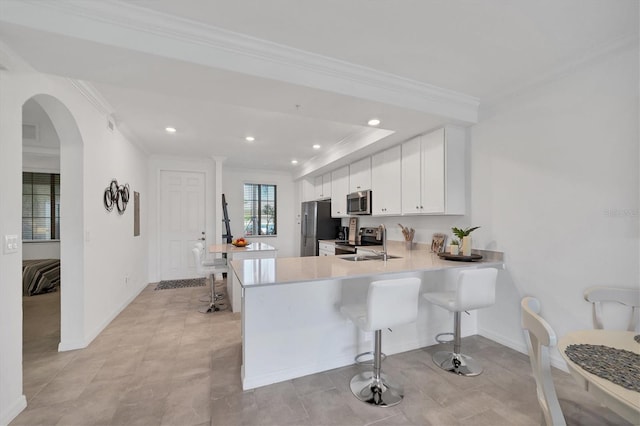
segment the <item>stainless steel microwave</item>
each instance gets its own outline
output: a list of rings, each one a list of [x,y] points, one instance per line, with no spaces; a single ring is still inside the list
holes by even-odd
[[[370,189],[365,191],[360,191],[348,194],[347,197],[347,213],[353,215],[371,215],[371,201],[372,193]]]

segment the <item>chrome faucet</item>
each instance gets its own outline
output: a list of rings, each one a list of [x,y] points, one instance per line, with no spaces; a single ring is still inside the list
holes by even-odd
[[[381,235],[382,242],[383,246],[383,251],[382,253],[383,261],[387,261],[388,254],[387,253],[387,235],[386,228],[384,224],[381,224],[378,229]]]

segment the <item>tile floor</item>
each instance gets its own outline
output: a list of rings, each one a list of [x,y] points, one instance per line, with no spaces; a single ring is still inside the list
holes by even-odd
[[[349,391],[348,384],[357,367],[350,366],[244,392],[240,383],[241,352],[239,315],[229,312],[204,315],[196,312],[207,289],[195,288],[155,291],[152,283],[85,349],[60,353],[56,352],[59,335],[59,293],[35,296],[24,300],[24,390],[29,406],[10,425],[145,425],[358,425],[539,425],[541,419],[527,356],[478,336],[464,338],[463,347],[478,358],[487,369],[476,378],[457,377],[437,369],[429,358],[439,345],[391,356],[384,363],[385,372],[405,385],[406,398],[399,406],[385,409],[370,407],[356,400]],[[566,373],[554,370],[554,380],[567,423],[571,425],[625,425],[625,421],[593,400]]]

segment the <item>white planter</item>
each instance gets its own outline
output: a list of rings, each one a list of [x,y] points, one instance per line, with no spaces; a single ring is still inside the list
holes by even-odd
[[[457,245],[451,245],[449,246],[450,254],[454,255],[458,255],[459,253],[459,246]]]
[[[462,240],[462,255],[466,256],[470,256],[471,254],[471,247],[472,241],[470,236],[464,236]]]

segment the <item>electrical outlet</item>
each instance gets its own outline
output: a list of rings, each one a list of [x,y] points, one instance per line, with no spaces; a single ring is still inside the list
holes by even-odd
[[[18,251],[18,236],[16,235],[5,235],[4,238],[3,250],[4,254],[15,253],[19,252]]]

